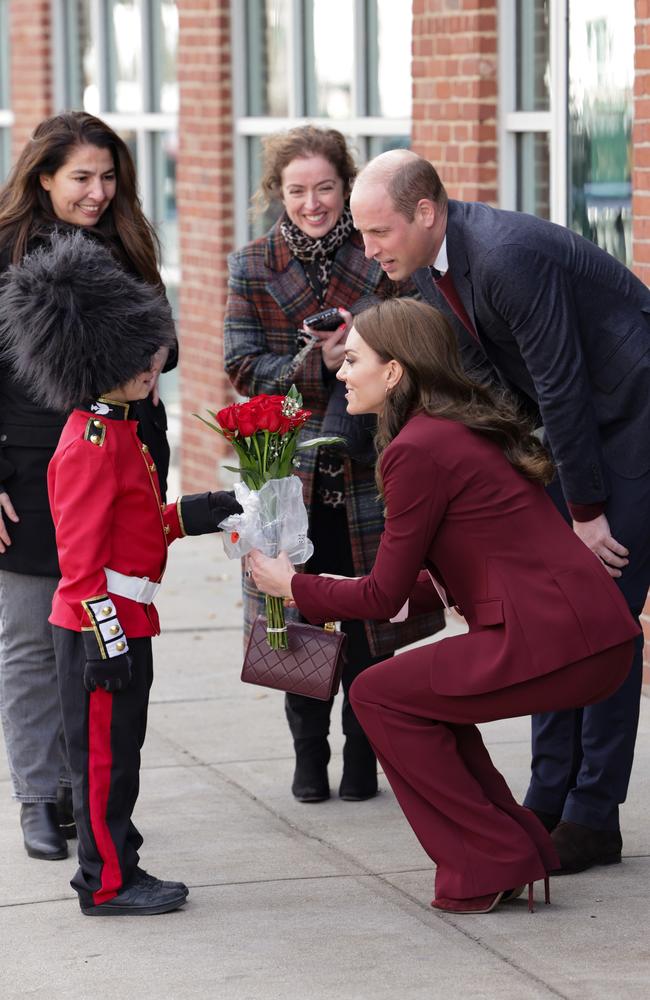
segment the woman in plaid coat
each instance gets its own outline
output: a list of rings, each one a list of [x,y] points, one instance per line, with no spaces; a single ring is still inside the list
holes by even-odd
[[[281,200],[285,212],[266,235],[229,256],[229,291],[225,327],[225,368],[237,392],[247,396],[285,393],[294,382],[312,415],[302,431],[303,438],[335,433],[345,437],[346,447],[303,451],[298,473],[303,483],[314,553],[307,570],[360,577],[371,571],[383,526],[383,510],[374,480],[374,448],[365,418],[348,418],[335,374],[342,361],[350,313],[357,313],[390,293],[391,284],[376,261],[366,259],[362,239],[353,226],[347,200],[356,170],[341,132],[306,125],[266,139],[263,177],[255,199],[263,209],[273,200]],[[404,623],[343,622],[348,637],[346,665],[343,674],[343,775],[338,795],[351,802],[370,798],[377,793],[376,759],[348,701],[349,686],[360,672],[403,646],[440,628],[443,621],[438,613],[419,616]],[[285,706],[297,758],[292,790],[298,801],[315,802],[328,799],[329,723],[331,704],[288,693]],[[314,336],[302,330],[305,318],[331,306],[344,310],[339,330]],[[244,579],[245,632],[263,608],[258,591]]]

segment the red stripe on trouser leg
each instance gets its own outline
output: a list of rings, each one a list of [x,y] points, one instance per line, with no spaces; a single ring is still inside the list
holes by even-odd
[[[111,730],[113,703],[113,695],[98,688],[90,694],[89,714],[88,755],[88,778],[90,825],[102,863],[101,887],[93,893],[94,903],[98,905],[115,897],[122,886],[122,876],[117,853],[107,822],[107,811],[112,769]]]

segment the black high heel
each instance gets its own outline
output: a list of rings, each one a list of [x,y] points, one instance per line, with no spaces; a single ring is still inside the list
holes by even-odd
[[[528,882],[528,911],[533,914],[534,911],[534,882]],[[547,874],[544,879],[545,904],[550,906],[550,888],[549,877]]]

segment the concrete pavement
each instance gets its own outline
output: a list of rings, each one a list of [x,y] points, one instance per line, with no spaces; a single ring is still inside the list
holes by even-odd
[[[402,816],[382,775],[380,796],[367,803],[298,804],[291,797],[292,753],[280,694],[241,684],[241,611],[237,565],[225,559],[218,538],[186,539],[174,544],[159,606],[165,634],[155,641],[156,673],[136,821],[143,834],[142,865],[159,877],[185,879],[192,891],[185,909],[151,918],[91,920],[82,916],[68,883],[76,866],[74,859],[48,863],[29,859],[24,852],[4,756],[0,761],[0,999],[150,1000],[432,1000],[569,998],[573,1000],[633,1000],[650,996],[649,884],[650,866],[650,706],[645,698],[630,798],[623,811],[624,864],[552,881],[552,904],[529,916],[523,898],[484,916],[453,917],[432,911],[433,869]],[[529,722],[520,718],[483,727],[487,743],[517,796],[524,792],[529,766]],[[335,707],[330,774],[333,790],[340,777],[342,740]]]

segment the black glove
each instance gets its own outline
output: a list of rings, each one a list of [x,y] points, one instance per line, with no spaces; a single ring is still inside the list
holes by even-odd
[[[117,692],[126,688],[131,680],[131,658],[127,652],[105,659],[87,659],[84,671],[84,685],[88,691],[93,691],[97,688],[102,688],[108,692]]]
[[[187,495],[180,498],[180,505],[183,527],[186,535],[198,535],[222,530],[219,526],[220,522],[230,515],[243,513],[243,507],[235,500],[233,491],[218,491],[192,495]]]

